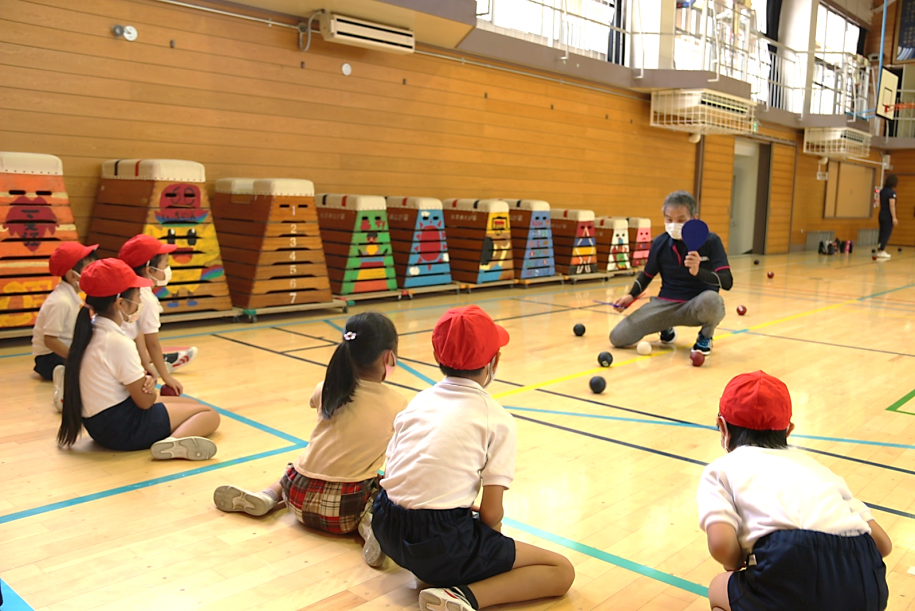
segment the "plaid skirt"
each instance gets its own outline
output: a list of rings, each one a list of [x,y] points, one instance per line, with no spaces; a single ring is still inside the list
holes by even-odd
[[[294,512],[298,520],[305,526],[337,534],[345,534],[354,532],[366,511],[370,510],[372,501],[379,489],[379,478],[375,477],[361,482],[328,482],[307,477],[297,472],[293,465],[289,464],[281,482],[284,501]]]

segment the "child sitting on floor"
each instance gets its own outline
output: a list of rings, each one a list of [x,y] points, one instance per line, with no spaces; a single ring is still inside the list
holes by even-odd
[[[435,359],[446,378],[418,394],[395,420],[394,435],[388,447],[386,475],[374,506],[373,531],[383,551],[401,566],[413,572],[417,578],[433,586],[420,592],[419,604],[422,611],[469,611],[493,605],[564,595],[571,586],[575,571],[566,557],[502,535],[503,493],[513,482],[516,453],[516,430],[513,418],[484,389],[493,380],[503,346],[508,345],[509,334],[476,305],[450,309],[436,324],[432,338]],[[481,486],[483,491],[478,517],[472,515]]]
[[[726,387],[719,404],[718,424],[722,447],[729,453],[706,466],[697,494],[701,529],[707,533],[709,552],[727,571],[714,577],[709,588],[710,607],[716,611],[834,611],[839,609],[883,611],[889,602],[884,560],[893,548],[888,536],[872,517],[870,509],[852,495],[844,480],[803,452],[787,448],[787,438],[793,430],[791,398],[785,383],[760,371],[736,376]]]
[[[386,447],[392,435],[394,418],[406,407],[407,401],[402,395],[383,383],[396,367],[398,336],[394,324],[382,314],[368,312],[353,316],[346,323],[342,341],[337,347],[326,371],[325,380],[316,386],[309,405],[318,410],[318,421],[312,433],[308,447],[296,461],[288,466],[283,476],[262,492],[251,492],[231,485],[219,486],[214,493],[214,502],[221,511],[243,512],[253,516],[263,516],[277,506],[281,497],[305,526],[342,535],[357,530],[364,540],[363,555],[367,564],[378,568],[385,559],[371,531],[371,503],[378,489],[378,471],[383,465]]]

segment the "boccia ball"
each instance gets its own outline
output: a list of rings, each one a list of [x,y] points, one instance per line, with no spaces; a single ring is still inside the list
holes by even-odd
[[[872,254],[875,254],[876,253],[876,249],[872,249]]]
[[[643,355],[647,355],[651,354],[652,350],[652,345],[648,342],[643,340],[639,342],[637,346],[637,350],[638,354]]]
[[[900,246],[898,249],[898,253],[899,252],[901,253],[903,250]]]
[[[598,363],[603,367],[609,367],[613,361],[613,357],[611,353],[605,351],[598,354]]]
[[[761,262],[757,259],[755,260],[754,261],[754,265],[759,265],[760,263]]]
[[[770,279],[772,279],[774,276],[774,272],[771,272],[771,271],[767,273],[767,277]]]
[[[739,305],[736,310],[738,315],[742,316],[746,314],[747,312],[747,308],[743,305]]]
[[[176,390],[169,386],[163,385],[160,390],[160,396],[179,396],[179,394]]]
[[[694,367],[699,367],[703,365],[705,361],[705,356],[702,352],[694,351],[690,355],[690,361]]]
[[[878,257],[875,254],[873,257],[872,255],[872,260],[876,261]]]
[[[606,381],[603,377],[599,376],[595,376],[590,379],[589,385],[592,392],[596,394],[600,394],[605,390],[606,386]]]
[[[579,337],[584,335],[586,331],[586,329],[584,325],[580,323],[574,325],[573,330],[574,334]]]

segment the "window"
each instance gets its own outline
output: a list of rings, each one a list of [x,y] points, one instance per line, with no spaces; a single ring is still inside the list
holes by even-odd
[[[864,111],[864,106],[860,107],[859,99],[863,92],[856,65],[855,57],[862,32],[860,27],[826,5],[820,4],[818,8],[815,42],[815,63],[812,81],[811,112],[817,114],[840,114]]]

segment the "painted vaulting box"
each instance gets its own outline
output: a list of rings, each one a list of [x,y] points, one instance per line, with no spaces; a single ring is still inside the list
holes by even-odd
[[[502,200],[449,199],[443,202],[445,221],[448,228],[452,275],[456,281],[474,284],[480,284],[502,280],[512,280],[514,276],[511,231],[507,203]]]
[[[598,217],[595,221],[595,227],[597,246],[599,269],[609,271],[630,270],[629,253],[628,219],[621,217]]]
[[[441,200],[430,198],[396,196],[386,198],[388,216],[397,281],[400,288],[409,288],[450,284],[452,281]]]
[[[245,309],[254,309],[301,304],[330,302],[332,298],[314,199],[314,187],[312,181],[297,179],[263,179],[225,178],[216,181],[213,210],[233,305]]]
[[[646,264],[651,244],[651,222],[649,218],[630,217],[628,220],[629,226],[628,225],[630,253],[630,260],[633,267],[642,267]]]
[[[316,196],[318,220],[325,253],[332,291],[336,295],[396,290],[396,283],[385,199],[379,196],[320,194]]]
[[[169,263],[173,270],[173,278],[168,286],[153,289],[162,304],[165,314],[213,310],[224,311],[232,308],[205,184],[205,170],[202,164],[193,161],[162,159],[120,159],[103,162],[101,180],[89,232],[88,243],[100,243],[100,256],[116,256],[124,241],[138,234],[146,234],[178,247],[171,255]]]
[[[595,213],[589,210],[565,209],[554,209],[551,212],[554,248],[557,268],[562,274],[575,275],[598,272],[597,254],[594,223]]]
[[[78,237],[64,182],[61,159],[51,155],[0,151],[0,328],[28,327],[34,324],[39,309],[48,295],[58,284],[59,278],[49,275],[48,258],[62,242],[76,241]]]
[[[509,200],[509,211],[515,274],[521,280],[555,275],[555,265],[551,225],[550,206],[545,200]]]

